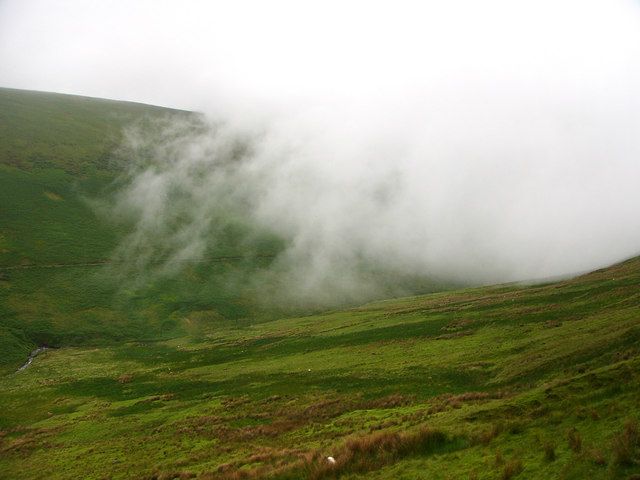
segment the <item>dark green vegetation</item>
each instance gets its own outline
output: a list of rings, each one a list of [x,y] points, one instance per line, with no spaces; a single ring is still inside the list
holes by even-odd
[[[268,265],[276,244],[270,239],[263,239],[256,250],[261,256],[249,258],[220,258],[243,256],[237,245],[248,227],[229,222],[227,231],[220,233],[212,261],[190,265],[178,279],[149,279],[145,285],[132,289],[113,273],[118,267],[105,271],[112,252],[127,229],[126,225],[112,223],[91,205],[98,199],[106,204],[126,165],[127,159],[119,150],[124,128],[132,124],[152,125],[156,120],[195,118],[195,114],[145,105],[47,93],[0,89],[0,352],[0,372],[12,372],[23,362],[30,350],[41,344],[60,346],[89,344],[126,339],[158,339],[184,334],[195,327],[183,324],[188,313],[204,318],[240,320],[256,308],[233,288],[239,272],[253,271]]]
[[[121,140],[124,125],[144,118],[165,115],[185,115],[185,113],[138,104],[0,88],[0,349],[3,353],[0,363],[0,371],[10,371],[23,360],[26,353],[38,343],[58,343],[66,334],[81,337],[88,331],[100,336],[126,335],[131,327],[127,318],[112,307],[115,286],[91,281],[91,267],[82,265],[105,261],[116,244],[119,232],[97,217],[87,200],[108,186],[122,167],[112,153]],[[65,269],[53,267],[61,264],[78,266]]]
[[[247,259],[233,249],[238,235],[231,232],[214,259],[188,266],[179,277],[153,280],[141,289],[126,289],[109,278],[107,260],[126,226],[114,227],[97,216],[86,200],[107,195],[123,164],[113,150],[126,123],[156,116],[189,114],[136,104],[0,89],[0,478],[126,479],[135,478],[403,478],[407,479],[638,478],[640,470],[640,257],[569,281],[537,286],[495,286],[396,299],[321,314],[284,318],[258,311],[253,303],[229,286],[238,269],[260,269],[270,264],[269,254]],[[36,344],[60,346],[39,355],[25,371],[14,373]]]

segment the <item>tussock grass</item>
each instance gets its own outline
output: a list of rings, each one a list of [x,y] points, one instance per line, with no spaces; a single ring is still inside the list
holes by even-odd
[[[640,453],[640,425],[636,419],[628,419],[625,423],[622,432],[614,436],[612,441],[613,463],[618,466],[631,466],[638,462],[638,453]]]
[[[306,452],[270,452],[260,455],[253,455],[246,460],[246,464],[257,462],[269,464],[253,469],[243,468],[243,463],[225,464],[218,467],[217,471],[205,474],[203,478],[231,480],[266,478],[296,479],[305,478],[311,480],[317,480],[329,478],[337,478],[347,473],[354,474],[370,472],[392,464],[404,458],[415,455],[425,455],[460,445],[450,438],[444,432],[423,426],[415,431],[409,432],[379,432],[367,435],[350,437],[333,452],[334,463],[327,460],[327,455],[318,450]],[[283,459],[294,454],[297,458],[292,462],[288,463]]]
[[[515,477],[519,475],[524,469],[522,461],[519,459],[512,459],[505,463],[500,476],[500,480],[510,480]]]
[[[347,440],[344,447],[336,456],[337,463],[335,467],[329,465],[320,471],[346,470],[353,471],[368,471],[383,463],[390,463],[402,457],[415,454],[423,454],[431,452],[447,444],[448,438],[444,432],[427,427],[422,427],[415,432],[382,432],[360,437],[354,437]]]
[[[582,449],[582,437],[575,427],[571,427],[567,432],[567,439],[568,445],[571,450],[576,453],[580,453]]]
[[[543,444],[544,457],[547,462],[552,462],[556,460],[556,447],[554,443],[550,441],[545,441]]]

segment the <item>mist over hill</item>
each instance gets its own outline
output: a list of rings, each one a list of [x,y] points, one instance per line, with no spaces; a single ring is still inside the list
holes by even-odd
[[[380,279],[393,275],[477,284],[554,276],[589,270],[637,254],[640,237],[638,179],[640,147],[640,8],[630,0],[510,2],[504,0],[436,2],[327,2],[322,6],[306,6],[287,0],[268,6],[250,0],[177,9],[169,2],[137,2],[135,6],[104,5],[99,2],[71,2],[56,10],[43,3],[8,2],[2,7],[0,57],[6,65],[0,83],[183,106],[207,116],[197,125],[186,119],[129,132],[120,150],[129,169],[120,186],[121,193],[107,217],[124,218],[135,226],[115,254],[129,262],[136,256],[138,274],[168,276],[186,261],[202,259],[220,243],[216,235],[226,228],[223,210],[278,238],[281,246],[273,266],[284,282],[275,290],[301,302],[325,303],[332,298],[365,298],[380,287]],[[40,28],[50,32],[47,43],[35,44]],[[60,159],[70,150],[58,145]],[[89,35],[81,25],[94,25]]]
[[[273,268],[279,272],[278,285],[268,296],[280,296],[282,300],[331,304],[332,299],[362,300],[374,296],[379,284],[390,278],[417,277],[441,282],[472,284],[538,279],[589,270],[637,254],[640,243],[640,222],[636,214],[640,199],[635,179],[640,177],[640,145],[635,134],[640,122],[634,103],[625,108],[624,118],[612,117],[608,99],[600,106],[582,110],[580,124],[571,124],[581,100],[572,97],[559,108],[551,98],[534,106],[526,100],[487,112],[483,104],[450,121],[425,110],[367,121],[360,110],[318,115],[275,116],[256,124],[222,118],[164,122],[152,130],[130,130],[124,143],[130,165],[117,196],[116,211],[132,220],[135,230],[117,250],[120,257],[137,259],[140,272],[154,262],[153,273],[165,275],[178,271],[182,262],[201,260],[216,243],[216,231],[225,230],[225,219],[240,218],[282,241]],[[256,284],[274,282],[274,277],[254,278]]]
[[[502,0],[299,2],[292,0],[189,1],[5,0],[0,2],[0,86],[0,109],[0,479],[123,480],[354,479],[638,479],[640,474],[640,65],[640,4],[634,0]]]

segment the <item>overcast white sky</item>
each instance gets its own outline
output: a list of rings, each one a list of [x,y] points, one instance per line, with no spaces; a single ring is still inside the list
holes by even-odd
[[[353,1],[239,0],[228,1],[106,0],[1,0],[0,5],[0,85],[99,96],[191,108],[216,100],[280,102],[345,96],[370,101],[372,97],[400,95],[432,87],[471,88],[497,82],[510,89],[575,89],[587,84],[605,89],[611,77],[637,79],[640,30],[640,6],[636,0],[527,0]]]
[[[586,270],[640,252],[640,3],[636,0],[573,0],[307,1],[5,0],[0,1],[0,86],[53,91],[128,100],[205,111],[230,120],[241,131],[261,126],[264,133],[249,171],[232,178],[239,190],[253,188],[256,220],[277,228],[293,247],[286,253],[306,281],[316,272],[325,276],[309,283],[309,292],[332,281],[326,272],[344,271],[349,259],[364,256],[389,268],[477,281],[513,280]],[[198,219],[210,218],[207,205],[215,205],[217,179],[189,178],[190,164],[215,166],[215,160],[193,152],[216,151],[210,138],[193,138],[183,157],[160,174],[153,185],[175,185],[179,178],[184,190],[196,189]],[[143,203],[163,196],[143,185],[146,193],[139,201],[133,193],[127,199]],[[153,214],[170,216],[170,205],[159,204]],[[263,184],[246,178],[260,171]],[[141,189],[141,176],[131,184]],[[142,231],[141,240],[155,233]]]

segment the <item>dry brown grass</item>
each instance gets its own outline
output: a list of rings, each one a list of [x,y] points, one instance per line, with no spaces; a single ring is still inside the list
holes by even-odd
[[[521,459],[512,459],[505,464],[502,471],[500,478],[502,480],[509,480],[520,474],[523,470],[523,465]]]
[[[132,382],[134,377],[132,374],[121,374],[117,379],[118,382],[122,384],[126,384]]]
[[[354,437],[347,440],[341,450],[334,455],[336,463],[332,464],[326,461],[317,463],[310,469],[308,478],[314,480],[336,476],[341,473],[352,472],[365,472],[378,469],[385,465],[393,463],[400,458],[413,454],[429,452],[443,446],[448,440],[447,436],[441,431],[432,429],[428,427],[423,427],[414,432],[381,432],[359,437]]]
[[[207,415],[190,417],[177,422],[170,427],[182,435],[200,437],[219,440],[224,444],[274,438],[315,422],[325,422],[329,419],[339,416],[345,412],[361,407],[361,400],[356,398],[348,401],[335,398],[322,398],[309,405],[293,405],[285,399],[275,396],[262,400],[259,410],[247,415],[245,408],[246,397],[228,397],[223,402],[226,412],[221,415]],[[397,395],[371,401],[368,405],[389,405],[405,404],[411,399]],[[241,425],[248,420],[256,420],[250,425]]]
[[[383,422],[374,424],[369,427],[369,431],[372,432],[382,430],[384,430],[401,425],[403,423],[398,419],[391,419]]]
[[[589,456],[592,461],[597,465],[602,466],[606,465],[607,462],[605,456],[601,450],[594,448],[589,451]]]
[[[545,441],[542,446],[543,448],[545,461],[552,462],[556,460],[555,444],[549,441]]]
[[[190,472],[164,472],[160,473],[157,473],[150,476],[147,480],[184,480],[196,478],[197,474]]]
[[[63,427],[59,427],[40,428],[34,429],[30,428],[24,429],[14,429],[12,433],[17,433],[20,435],[10,439],[3,437],[0,443],[0,453],[5,454],[19,454],[25,456],[37,448],[53,448],[54,444],[50,440],[63,430]]]
[[[577,453],[581,452],[582,448],[582,438],[579,432],[574,428],[572,428],[567,431],[567,439],[569,448],[574,452]]]
[[[543,325],[544,328],[556,328],[562,326],[562,322],[557,320],[547,320]]]
[[[218,431],[225,434],[224,437],[229,440],[238,441],[246,441],[261,437],[264,438],[268,437],[273,439],[302,425],[302,422],[292,419],[284,419],[282,420],[277,420],[269,424],[249,426],[238,429],[230,429],[222,430]]]
[[[434,398],[431,405],[428,410],[428,414],[433,414],[438,413],[452,409],[460,408],[466,403],[486,401],[493,399],[503,398],[508,395],[503,391],[489,392],[477,392],[472,391],[459,394],[445,394]]]
[[[286,415],[290,418],[311,419],[321,419],[332,418],[352,409],[352,405],[342,399],[332,398],[317,401],[300,411],[292,411],[288,409],[281,411],[281,414]]]
[[[204,474],[200,478],[212,480],[246,480],[262,478],[305,479],[315,480],[334,478],[346,473],[362,473],[378,469],[409,455],[433,451],[445,445],[449,439],[443,432],[426,427],[412,432],[380,432],[347,439],[341,446],[330,452],[285,450],[265,450],[253,454],[246,459],[220,465],[216,471]],[[329,453],[335,458],[335,464],[326,460]],[[254,468],[249,468],[251,464],[260,464]]]
[[[222,406],[228,409],[232,409],[242,405],[244,405],[250,402],[249,397],[245,395],[238,397],[227,397],[222,400]]]
[[[640,427],[637,420],[632,419],[626,421],[622,432],[613,438],[612,443],[613,461],[615,465],[624,466],[629,466],[634,464],[638,449],[640,448]]]
[[[307,465],[320,461],[320,454],[316,451],[310,452],[297,450],[264,448],[245,459],[219,465],[216,471],[203,474],[199,478],[206,480],[229,480],[273,478],[293,478],[290,473],[301,471]],[[252,468],[252,464],[259,464]]]
[[[473,323],[473,319],[461,319],[452,322],[441,328],[441,330],[446,331],[457,331]]]
[[[485,429],[475,434],[473,438],[473,443],[487,445],[500,434],[503,430],[503,425],[498,423],[492,425],[487,429]]]
[[[387,396],[376,399],[371,400],[364,402],[359,405],[359,409],[380,409],[395,408],[412,404],[415,400],[415,396],[410,396],[398,394],[393,394]]]
[[[587,408],[581,407],[576,410],[576,416],[577,418],[582,420],[587,419],[587,418],[595,421],[600,419],[600,415],[599,415],[598,411],[592,408]]]

